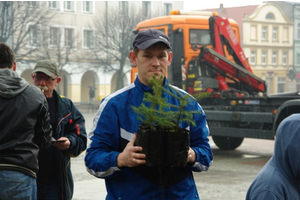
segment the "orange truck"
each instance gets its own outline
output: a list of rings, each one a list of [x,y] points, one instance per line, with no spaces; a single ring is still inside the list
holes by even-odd
[[[219,17],[217,13],[198,11],[186,11],[174,10],[167,16],[153,18],[138,23],[134,32],[135,34],[142,30],[151,28],[160,30],[168,35],[172,46],[173,58],[172,62],[168,69],[167,76],[170,84],[177,86],[192,94],[202,92],[209,92],[211,95],[207,98],[198,100],[206,114],[212,138],[215,144],[221,149],[232,150],[238,147],[242,143],[244,138],[274,139],[276,130],[280,122],[289,115],[300,112],[299,92],[295,92],[271,95],[267,95],[265,81],[253,74],[251,67],[240,45],[240,37],[238,23],[232,19]],[[131,72],[131,82],[134,82],[137,75],[137,67],[133,66]]]

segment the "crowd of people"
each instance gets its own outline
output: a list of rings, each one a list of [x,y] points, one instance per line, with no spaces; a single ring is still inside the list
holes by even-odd
[[[16,73],[17,64],[15,55],[12,49],[4,43],[0,43],[0,175],[1,199],[12,199],[55,200],[72,200],[74,185],[70,164],[72,157],[78,156],[86,150],[85,163],[88,173],[96,177],[105,179],[107,195],[105,199],[200,199],[193,176],[194,172],[208,171],[213,161],[213,155],[209,142],[209,128],[207,124],[205,113],[197,101],[190,101],[186,108],[201,113],[193,116],[194,126],[187,122],[180,122],[180,127],[189,131],[189,146],[186,152],[186,166],[167,166],[163,164],[156,166],[147,166],[147,156],[143,151],[143,147],[135,145],[141,121],[131,107],[142,105],[145,94],[154,92],[149,81],[153,76],[159,80],[163,77],[161,84],[168,91],[169,86],[166,74],[173,57],[171,44],[168,36],[162,32],[154,29],[148,29],[137,33],[133,41],[132,51],[128,54],[132,63],[138,67],[138,75],[135,82],[109,95],[102,100],[93,122],[93,126],[89,136],[91,143],[87,148],[87,135],[85,127],[85,119],[70,99],[60,96],[55,89],[61,80],[57,64],[50,60],[42,60],[36,63],[31,74],[33,85],[29,84]],[[282,122],[277,130],[274,155],[258,175],[249,189],[246,199],[252,200],[267,199],[298,199],[300,195],[300,188],[298,152],[299,114],[288,117]],[[178,88],[171,87],[175,89],[162,94],[166,101],[179,106],[175,91],[182,94],[187,94]],[[90,94],[92,100],[95,96]]]

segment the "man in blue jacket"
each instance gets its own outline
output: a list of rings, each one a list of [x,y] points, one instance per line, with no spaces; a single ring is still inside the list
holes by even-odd
[[[246,196],[246,200],[292,200],[300,199],[300,130],[300,114],[293,114],[282,121],[279,126],[276,132],[276,137],[274,150],[274,154],[259,173],[249,188]]]
[[[158,171],[154,168],[145,166],[145,154],[141,153],[142,147],[133,145],[136,139],[136,133],[141,122],[138,121],[137,114],[132,110],[131,106],[138,107],[143,102],[144,93],[153,91],[148,82],[154,74],[157,77],[165,76],[173,56],[168,36],[159,30],[149,29],[144,31],[140,31],[136,36],[133,43],[133,50],[129,55],[132,63],[138,67],[138,76],[134,83],[110,95],[103,99],[96,114],[92,130],[89,136],[92,141],[86,153],[85,162],[88,172],[93,175],[100,178],[104,178],[106,183],[107,195],[106,199],[121,199],[125,200],[138,199],[199,199],[197,189],[193,177],[192,171],[199,172],[208,170],[212,162],[212,152],[210,147],[208,138],[209,132],[206,120],[206,116],[197,101],[191,102],[189,106],[192,110],[198,110],[202,113],[193,117],[197,125],[194,127],[189,127],[190,133],[190,147],[186,166],[173,168],[163,167]],[[164,94],[168,101],[174,103],[179,103],[171,94]],[[167,85],[168,81],[165,77],[163,85]],[[187,124],[180,128],[188,128]],[[172,182],[165,181],[172,178]]]
[[[79,155],[86,149],[87,137],[85,127],[85,120],[83,116],[75,106],[71,100],[67,98],[61,98],[55,89],[55,88],[61,81],[57,64],[50,60],[41,60],[35,66],[32,74],[33,83],[41,89],[46,97],[49,106],[50,122],[53,128],[53,142],[51,147],[44,151],[40,151],[39,156],[39,170],[37,178],[37,194],[38,200],[71,200],[73,193],[73,179],[71,171],[71,164],[70,159]]]

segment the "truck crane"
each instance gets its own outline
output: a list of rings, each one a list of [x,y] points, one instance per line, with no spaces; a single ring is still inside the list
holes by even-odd
[[[158,17],[143,21],[137,24],[135,32],[150,28],[154,28],[165,32],[170,38],[172,46],[173,56],[172,64],[169,67],[167,75],[170,83],[179,87],[191,94],[202,92],[209,92],[211,96],[198,100],[206,115],[211,135],[214,142],[220,149],[229,150],[235,149],[241,145],[244,138],[253,138],[274,140],[277,127],[282,120],[291,114],[300,112],[300,94],[298,91],[271,95],[266,95],[266,82],[254,74],[240,45],[239,29],[238,25],[234,20],[227,18],[223,18],[212,12],[192,12],[173,10],[169,16]],[[131,81],[133,82],[136,76],[137,69],[134,65],[131,71]]]

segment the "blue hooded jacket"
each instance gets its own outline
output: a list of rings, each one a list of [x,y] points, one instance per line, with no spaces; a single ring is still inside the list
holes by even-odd
[[[271,158],[259,173],[249,188],[246,196],[246,200],[300,200],[300,114],[293,114],[282,121],[277,129],[276,136],[274,152],[273,156]]]
[[[85,160],[85,164],[89,173],[99,178],[104,178],[106,183],[107,195],[106,199],[121,199],[125,200],[140,199],[199,199],[197,189],[193,177],[192,171],[198,172],[207,170],[212,162],[212,152],[210,147],[208,138],[209,132],[204,112],[196,100],[191,102],[186,109],[202,111],[202,113],[193,117],[197,125],[196,127],[190,127],[190,146],[195,151],[197,158],[194,165],[188,164],[184,167],[172,169],[172,173],[176,175],[172,186],[168,185],[162,188],[158,182],[160,174],[168,175],[171,170],[166,168],[161,171],[141,166],[132,168],[126,167],[119,168],[116,163],[118,155],[122,152],[126,145],[132,138],[134,133],[136,133],[141,122],[137,120],[137,114],[132,110],[131,105],[137,107],[142,103],[145,92],[151,92],[152,88],[141,83],[137,77],[134,83],[110,95],[103,99],[95,116],[92,130],[89,136],[92,141],[86,152]],[[178,105],[179,103],[177,99],[169,94],[163,94],[163,97],[168,99],[168,102]],[[187,124],[181,124],[183,128],[188,128]],[[167,79],[165,79],[165,84],[167,83]]]

